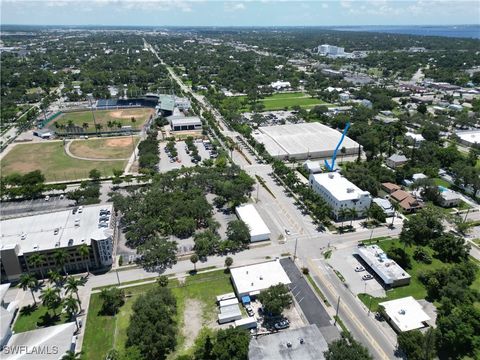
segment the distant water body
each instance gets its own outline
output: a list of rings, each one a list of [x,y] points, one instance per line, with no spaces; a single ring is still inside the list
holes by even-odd
[[[365,26],[343,27],[338,27],[332,28],[332,30],[345,31],[369,32],[390,33],[427,36],[436,36],[480,39],[480,25],[452,25],[450,26]]]

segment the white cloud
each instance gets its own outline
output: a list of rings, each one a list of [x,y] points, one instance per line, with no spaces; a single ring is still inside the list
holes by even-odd
[[[228,1],[224,3],[224,10],[227,12],[231,12],[242,11],[246,9],[245,3],[241,2]]]

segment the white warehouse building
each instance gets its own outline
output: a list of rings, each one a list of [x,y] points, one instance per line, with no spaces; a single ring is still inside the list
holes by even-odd
[[[370,207],[372,199],[370,193],[362,190],[345,178],[340,174],[336,172],[328,172],[330,173],[311,174],[309,178],[310,185],[314,191],[320,195],[331,207],[335,217],[339,218],[341,209],[356,209],[358,216],[362,216]]]
[[[281,284],[287,285],[292,284],[287,274],[278,260],[271,261],[239,267],[231,268],[230,272],[235,291],[239,299],[245,296],[255,297],[263,290],[267,289],[271,286]]]
[[[238,206],[235,210],[237,215],[248,227],[250,232],[251,242],[256,242],[260,241],[269,240],[271,232],[265,223],[256,209],[253,204],[245,204],[247,205]]]
[[[325,125],[315,122],[310,123],[306,123],[279,125],[261,127],[251,135],[255,138],[255,140],[263,144],[270,156],[281,160],[292,159],[301,160],[327,158],[332,156],[342,136],[342,133]],[[361,149],[359,144],[346,135],[341,146],[344,151],[338,151],[337,160],[341,161],[344,156],[348,156],[357,155]]]

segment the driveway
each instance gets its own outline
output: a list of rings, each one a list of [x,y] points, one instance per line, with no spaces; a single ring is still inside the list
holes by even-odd
[[[332,320],[321,302],[310,287],[300,271],[290,258],[282,258],[280,262],[292,283],[290,285],[290,289],[306,318],[309,323],[317,325],[327,342],[331,342],[339,337],[339,332],[337,328],[332,325]]]

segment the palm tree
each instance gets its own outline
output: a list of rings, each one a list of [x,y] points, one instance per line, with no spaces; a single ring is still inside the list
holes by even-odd
[[[82,244],[78,249],[78,251],[81,256],[84,260],[87,259],[86,263],[87,273],[87,277],[89,273],[89,260],[90,250],[87,244]]]
[[[84,130],[85,131],[88,129],[89,125],[87,122],[84,122],[82,125],[82,127]]]
[[[56,316],[56,310],[61,303],[60,290],[59,288],[47,288],[42,290],[40,297],[41,298],[43,303],[49,310],[53,310],[54,316],[55,318]]]
[[[96,124],[95,127],[97,131],[98,132],[102,130],[103,126],[102,124]]]
[[[69,255],[66,250],[62,249],[57,249],[54,254],[54,258],[56,263],[59,268],[63,269],[64,273],[68,276],[65,265],[68,259],[69,259]]]
[[[395,217],[397,214],[400,206],[398,205],[400,204],[394,201],[390,202],[392,203],[392,207],[394,208],[394,213],[393,213],[391,226],[393,227],[394,222],[395,218]]]
[[[68,276],[65,285],[66,292],[69,293],[75,293],[77,297],[78,302],[81,307],[81,302],[79,297],[78,292],[79,287],[84,285],[83,281],[81,279],[77,279],[71,276]]]
[[[112,129],[115,125],[113,121],[112,122],[111,120],[107,122],[107,127],[108,129]]]
[[[76,299],[71,296],[68,297],[63,300],[63,306],[65,311],[68,315],[70,319],[74,319],[78,330],[79,328],[77,321],[77,315],[80,309],[81,309],[81,305],[79,304],[79,300]]]
[[[53,270],[49,270],[47,274],[47,275],[51,282],[56,283],[54,284],[58,287],[61,282],[62,278],[62,277],[58,271]]]
[[[77,360],[81,359],[82,352],[75,353],[74,351],[69,350],[62,356],[61,360]]]
[[[358,213],[356,209],[355,208],[351,208],[348,210],[348,214],[349,214],[351,218],[350,227],[352,227],[353,221],[358,215]]]
[[[34,295],[34,290],[38,285],[38,280],[32,275],[28,273],[25,273],[20,276],[19,286],[25,291],[28,289],[30,290],[35,306],[37,305],[36,299]]]
[[[45,262],[45,256],[38,253],[34,253],[27,258],[27,262],[33,266],[33,267],[38,268],[41,274],[41,278],[44,279],[43,267],[42,267]]]
[[[341,208],[338,213],[338,215],[341,219],[342,223],[341,224],[342,229],[344,224],[344,219],[345,219],[349,212],[348,209],[344,208]]]

